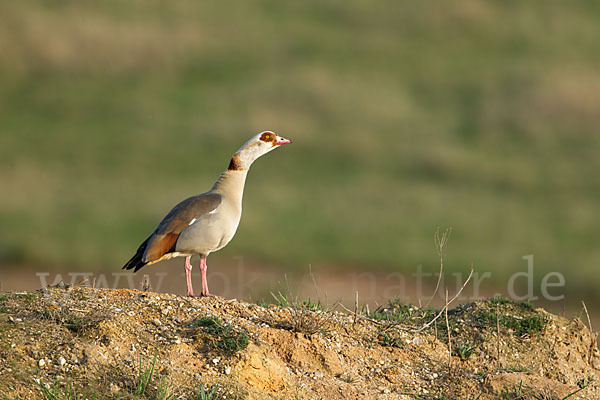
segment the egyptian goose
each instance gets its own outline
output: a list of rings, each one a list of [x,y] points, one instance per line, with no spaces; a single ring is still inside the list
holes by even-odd
[[[214,296],[209,293],[206,275],[207,266],[206,259],[209,254],[219,250],[228,244],[236,232],[241,216],[243,191],[248,169],[255,160],[280,146],[292,142],[269,131],[265,131],[253,137],[240,148],[233,156],[228,167],[220,176],[210,191],[184,200],[178,204],[165,216],[151,235],[141,244],[133,257],[125,264],[124,269],[137,271],[144,266],[175,257],[184,256],[187,291],[187,296],[194,297],[191,278],[192,266],[190,262],[192,255],[199,254],[202,285],[201,296]]]

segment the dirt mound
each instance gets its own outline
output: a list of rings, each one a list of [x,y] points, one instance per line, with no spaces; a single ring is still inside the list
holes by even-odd
[[[280,306],[252,304],[214,298],[190,299],[172,295],[134,291],[68,287],[46,289],[33,293],[5,293],[0,296],[0,392],[2,398],[37,399],[131,398],[166,399],[477,399],[592,399],[600,398],[600,360],[595,337],[579,319],[569,320],[530,306],[498,298],[464,305],[448,311],[448,327],[444,316],[419,333],[414,331],[437,316],[437,310],[425,310],[395,301],[372,312],[342,313],[308,302],[284,303]],[[448,342],[453,350],[450,358]]]

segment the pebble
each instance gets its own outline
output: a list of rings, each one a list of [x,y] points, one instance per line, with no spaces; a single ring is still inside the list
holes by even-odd
[[[112,394],[116,394],[119,393],[120,389],[119,386],[113,383],[111,383],[110,388],[110,390]]]
[[[220,359],[218,358],[214,358],[212,361],[215,365],[219,363]]]
[[[40,359],[38,362],[38,366],[40,367],[44,367],[46,363],[44,359]]]
[[[62,357],[59,357],[57,360],[57,364],[62,367],[63,366],[66,364],[66,359]]]
[[[160,326],[162,325],[161,321],[157,318],[154,318],[156,319],[152,319],[154,320],[152,321],[155,326]]]
[[[230,375],[231,371],[231,368],[228,366],[227,366],[224,371],[226,375]]]

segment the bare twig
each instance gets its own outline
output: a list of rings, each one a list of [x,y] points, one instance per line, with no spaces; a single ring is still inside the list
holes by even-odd
[[[450,370],[451,366],[452,348],[451,341],[451,334],[448,319],[448,291],[446,288],[445,297],[445,308],[444,306],[445,314],[445,319],[447,331],[448,341],[448,367]]]
[[[354,320],[353,324],[354,326],[357,322],[357,314],[359,303],[359,295],[357,290],[356,293],[354,307]]]
[[[450,301],[445,305],[444,309],[440,310],[440,312],[429,322],[419,328],[412,331],[416,333],[424,330],[430,326],[443,314],[445,310],[448,306],[450,304],[459,297],[462,292],[470,280],[473,274],[473,267],[471,267],[471,269],[470,273],[460,289]]]
[[[593,332],[593,331],[590,318],[585,302],[582,300],[583,309],[584,309],[587,319],[590,332],[594,333]]]
[[[415,328],[403,327],[399,326],[403,321],[381,321],[370,318],[361,314],[358,314],[354,311],[349,309],[340,302],[339,304],[342,309],[349,313],[354,313],[355,317],[363,320],[368,321],[385,329],[395,328],[405,331],[416,333],[423,331],[435,323],[440,316],[443,315],[447,307],[455,301],[460,295],[472,277],[474,271],[471,265],[471,271],[462,286],[452,299],[449,300],[442,310],[440,310],[436,316],[432,320],[418,328],[414,329]],[[367,303],[367,313],[369,313]],[[436,326],[436,332],[437,330],[437,324]]]
[[[410,331],[410,328],[398,326],[403,322],[399,321],[385,321],[377,320],[368,317],[358,313],[354,315],[355,317],[372,323],[379,326],[384,330],[396,327],[401,330],[406,331]],[[354,311],[349,309],[340,302],[339,305],[342,309],[349,313],[353,313]]]
[[[427,302],[424,306],[426,308],[431,302],[437,293],[442,279],[443,273],[443,262],[444,248],[450,235],[452,228],[447,228],[441,236],[439,234],[439,226],[434,235],[434,239],[437,251],[440,258],[440,270],[438,278],[434,292]]]
[[[316,280],[313,273],[312,272],[312,266],[313,265],[309,264],[309,274],[313,283],[314,289],[315,289],[316,299],[318,302],[319,298],[319,293],[317,285]]]
[[[499,322],[500,318],[499,307],[499,302],[497,302],[496,305],[496,318],[497,348],[497,357],[499,369],[501,366],[501,353],[500,330],[500,326]]]
[[[592,338],[590,346],[590,350],[588,358],[588,363],[591,363],[594,352],[594,351],[597,347],[597,335],[594,334],[590,318],[585,302],[582,300],[583,309],[584,309],[587,319],[590,332],[592,336]]]
[[[83,278],[83,279],[73,285],[73,286],[78,287],[84,286],[84,284],[88,284],[89,286],[89,279],[86,277]]]

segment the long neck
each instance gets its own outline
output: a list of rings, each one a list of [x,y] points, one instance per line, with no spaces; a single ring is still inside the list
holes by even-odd
[[[246,177],[251,164],[264,153],[259,152],[256,146],[249,146],[247,142],[240,150],[234,154],[227,169],[221,174],[211,191],[224,195],[228,199],[241,207],[243,193]]]
[[[232,170],[228,169],[221,174],[211,190],[211,192],[217,193],[223,195],[228,200],[241,207],[244,187],[248,170]]]

